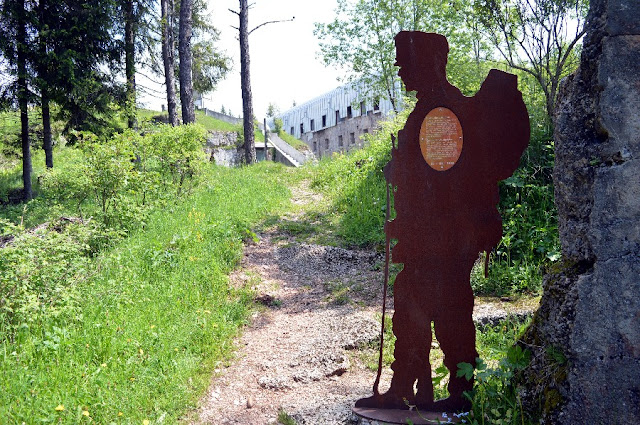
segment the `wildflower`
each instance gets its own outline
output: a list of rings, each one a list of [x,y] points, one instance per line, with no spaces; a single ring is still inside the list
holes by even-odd
[[[123,416],[123,412],[119,411],[118,414],[119,417]]]
[[[144,354],[144,352],[142,348],[139,349],[139,354],[142,355]]]
[[[145,419],[144,421],[143,419],[143,425],[149,425],[149,420]]]
[[[107,367],[107,364],[106,363],[102,363],[101,366],[103,368]]]
[[[88,418],[89,414],[89,411],[87,410],[83,410],[82,413],[83,416],[87,416]]]
[[[55,411],[64,411],[65,409],[64,405],[60,404],[55,408]]]
[[[151,329],[155,328],[155,325],[151,325],[150,327]]]

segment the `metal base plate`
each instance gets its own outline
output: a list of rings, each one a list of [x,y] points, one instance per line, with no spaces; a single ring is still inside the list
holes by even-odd
[[[449,423],[460,423],[461,419],[450,413],[413,411],[397,409],[383,409],[363,407],[353,407],[352,410],[355,414],[363,418],[389,424],[403,424],[412,423],[416,425],[442,424]]]

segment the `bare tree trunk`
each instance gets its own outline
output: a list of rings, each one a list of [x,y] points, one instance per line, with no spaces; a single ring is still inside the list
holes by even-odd
[[[192,53],[191,48],[192,22],[193,0],[181,0],[179,30],[179,63],[180,94],[182,113],[182,119],[184,124],[195,122],[195,114],[193,98],[192,71]]]
[[[132,128],[136,125],[135,108],[136,104],[135,69],[135,27],[134,0],[125,0],[125,63],[126,85],[126,107],[128,119],[128,127]]]
[[[47,55],[46,40],[44,36],[40,33],[39,42],[39,50],[42,63],[39,70],[40,78],[42,82],[40,87],[41,93],[41,106],[43,129],[43,149],[45,153],[46,168],[53,168],[53,162],[52,141],[50,117],[49,96],[47,73],[48,73],[47,64],[45,57]],[[41,24],[45,21],[45,15],[48,4],[48,0],[40,0],[39,5],[39,12]]]
[[[165,75],[165,80],[167,95],[167,102],[169,122],[172,126],[178,125],[174,66],[175,66],[174,55],[173,25],[174,7],[173,0],[161,0],[162,36],[162,52]]]
[[[47,168],[53,168],[52,136],[51,129],[49,99],[46,88],[42,88],[41,101],[41,108],[43,128],[43,149],[45,153],[45,160]]]
[[[21,125],[22,158],[23,162],[23,196],[24,200],[29,200],[33,197],[31,181],[32,166],[29,139],[28,108],[28,92],[26,62],[27,50],[26,41],[26,22],[24,0],[20,0],[17,5],[17,11],[20,15],[18,20],[17,43],[18,99],[20,111]]]
[[[240,0],[240,10],[239,14],[240,20],[239,32],[241,55],[241,80],[243,107],[243,124],[244,140],[245,158],[247,165],[256,162],[256,156],[253,117],[252,97],[250,77],[250,65],[249,46],[248,39],[249,35],[248,24],[248,0]]]

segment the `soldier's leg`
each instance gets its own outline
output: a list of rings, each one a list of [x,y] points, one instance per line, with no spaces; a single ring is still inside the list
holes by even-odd
[[[425,310],[421,297],[424,290],[414,279],[415,273],[405,268],[397,277],[394,286],[394,302],[393,331],[396,337],[394,353],[395,359],[391,366],[393,373],[391,384],[388,392],[377,397],[375,396],[360,400],[355,405],[359,407],[397,408],[408,408],[407,403],[415,405],[414,384],[419,377],[426,374],[430,377],[429,352],[431,341],[431,331],[430,318]]]
[[[447,308],[434,322],[436,337],[444,354],[444,363],[450,373],[448,388],[450,396],[446,399],[437,401],[434,406],[437,410],[450,411],[468,409],[471,405],[462,393],[473,389],[473,382],[463,377],[456,377],[459,363],[468,363],[474,366],[478,355],[475,346],[475,327],[472,319],[473,303],[463,308]]]
[[[407,267],[398,276],[394,285],[394,304],[393,331],[396,338],[394,353],[395,361],[390,365],[395,374],[392,383],[392,389],[398,388],[400,392],[405,393],[410,392],[412,397],[408,400],[413,401],[413,388],[416,380],[423,381],[424,377],[428,377],[429,386],[424,388],[423,397],[433,399],[433,391],[431,385],[431,369],[429,361],[429,355],[431,344],[431,317],[428,299],[428,290],[420,280],[424,278],[419,271]]]

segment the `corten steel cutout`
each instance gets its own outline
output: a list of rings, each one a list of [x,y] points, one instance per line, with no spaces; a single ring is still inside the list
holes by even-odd
[[[416,405],[420,412],[453,412],[467,409],[471,406],[462,393],[472,389],[473,382],[455,376],[460,362],[474,364],[477,355],[472,314],[474,301],[470,281],[470,272],[481,251],[490,252],[502,236],[502,222],[497,207],[499,199],[498,182],[510,176],[518,166],[520,157],[529,142],[529,125],[528,114],[517,85],[517,76],[493,69],[475,96],[467,97],[447,81],[445,68],[449,49],[446,38],[438,33],[402,32],[395,37],[399,74],[409,91],[417,91],[418,101],[392,151],[392,160],[385,166],[384,174],[393,191],[396,218],[385,225],[387,240],[398,239],[392,251],[392,262],[405,264],[394,283],[394,300],[393,331],[396,338],[391,386],[387,393],[379,394],[376,380],[373,396],[357,401],[354,411],[371,413],[377,409],[408,409],[408,405]],[[449,398],[434,401],[429,358],[431,343],[431,322],[444,356],[444,363],[450,373]],[[399,422],[404,423],[402,412],[398,411]]]

